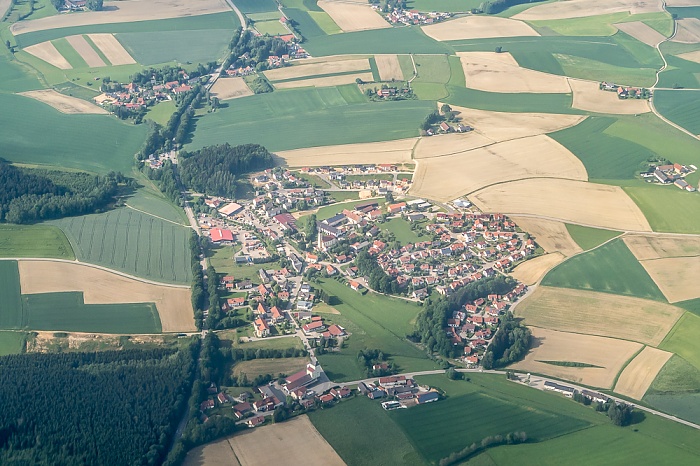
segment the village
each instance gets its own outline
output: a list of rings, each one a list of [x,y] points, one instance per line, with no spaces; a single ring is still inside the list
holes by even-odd
[[[392,25],[404,25],[408,26],[417,25],[428,25],[447,20],[453,16],[453,13],[445,12],[421,12],[414,9],[410,10],[406,10],[400,7],[396,7],[392,10],[386,13],[384,11],[379,5],[373,5],[372,7],[381,13],[384,18]]]

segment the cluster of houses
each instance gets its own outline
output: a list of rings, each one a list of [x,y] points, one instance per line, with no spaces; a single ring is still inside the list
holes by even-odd
[[[428,388],[419,386],[413,378],[400,375],[381,377],[373,383],[359,382],[358,389],[359,393],[371,399],[384,399],[393,400],[382,403],[383,407],[388,410],[403,407],[415,406],[417,404],[423,404],[437,401],[440,397],[439,393]]]
[[[688,166],[675,163],[665,165],[651,166],[646,173],[642,173],[642,177],[661,184],[673,184],[680,189],[690,192],[696,191],[697,190],[684,179],[685,176],[696,171],[697,167],[693,165]]]
[[[604,91],[612,92],[616,92],[619,99],[648,99],[652,97],[652,91],[646,88],[639,88],[619,85],[611,82],[599,82],[599,88]]]
[[[453,126],[444,121],[438,124],[435,128],[430,128],[425,131],[426,136],[432,136],[438,134],[445,134],[453,132],[464,133],[470,132],[474,130],[474,128],[470,126],[459,123]]]
[[[561,384],[551,381],[545,381],[544,386],[545,390],[553,391],[564,395],[570,398],[578,391],[572,387]],[[610,398],[600,393],[585,389],[580,392],[583,397],[595,403],[606,403],[610,401]]]
[[[157,82],[155,76],[147,83],[142,85],[135,83],[122,84],[112,83],[103,85],[104,92],[93,99],[99,106],[123,107],[130,110],[138,110],[153,106],[160,102],[173,100],[173,96],[191,91],[193,86],[203,80],[208,79],[208,76],[191,78],[185,70],[179,70],[179,80],[166,82]]]
[[[308,58],[308,53],[297,43],[295,37],[291,34],[278,36],[287,43],[287,53],[280,56],[274,55],[269,56],[267,60],[267,69],[271,69],[280,68],[288,65],[290,60]],[[250,65],[237,67],[232,64],[223,72],[230,77],[241,77],[251,75],[257,72],[254,66]],[[249,60],[250,56],[248,52],[237,58],[244,60]]]
[[[394,25],[400,24],[409,25],[427,25],[432,24],[449,19],[454,14],[447,12],[420,12],[416,10],[407,10],[400,8],[396,8],[384,15],[384,17],[388,22]],[[376,9],[380,9],[380,6],[372,6]]]

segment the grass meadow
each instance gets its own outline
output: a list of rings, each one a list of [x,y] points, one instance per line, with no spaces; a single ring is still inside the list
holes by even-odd
[[[134,161],[134,155],[139,149],[146,135],[147,129],[145,125],[136,126],[123,123],[110,115],[65,115],[47,105],[23,96],[7,94],[0,94],[0,108],[12,109],[11,112],[0,112],[0,139],[3,143],[3,157],[11,161],[83,170],[103,174],[113,170],[129,174]],[[38,133],[48,137],[36,137]]]
[[[20,277],[17,261],[0,261],[0,301],[0,328],[5,329],[14,329],[21,328],[22,324],[21,312],[22,310],[22,303],[20,291]]]
[[[571,258],[553,269],[543,279],[542,284],[548,286],[597,291],[667,302],[662,293],[621,239],[617,239],[594,250]]]
[[[60,219],[49,223],[62,229],[70,241],[79,260],[104,266],[112,269],[159,282],[189,284],[191,277],[189,243],[190,229],[128,208],[119,208],[105,213]]]
[[[609,240],[621,234],[619,231],[607,230],[593,228],[570,224],[566,224],[567,231],[575,242],[585,251],[592,249]]]
[[[671,55],[665,55],[669,65],[659,76],[659,87],[697,89],[700,87],[700,64]],[[684,52],[680,46],[685,46],[697,50],[698,43],[694,44],[673,44],[673,46],[664,46],[661,50],[673,50],[677,49],[680,53]],[[662,91],[662,93],[669,93],[674,91]]]
[[[1,224],[0,229],[0,257],[20,258],[26,257],[58,258],[71,260],[75,258],[72,247],[65,235],[59,228],[48,225],[21,225]]]
[[[695,234],[700,233],[700,218],[696,215],[688,215],[689,212],[698,212],[700,208],[700,195],[683,191],[672,185],[666,186],[652,185],[644,186],[636,186],[622,187],[625,191],[640,208],[654,231],[661,232],[691,233]]]
[[[380,207],[385,203],[384,198],[373,198],[371,199],[365,199],[328,205],[320,208],[316,214],[318,220],[321,221],[329,218],[341,212],[345,209],[353,209],[356,205],[371,201],[377,201]],[[353,198],[357,199],[357,192],[353,191],[346,191],[349,193],[353,193],[355,197]]]
[[[273,0],[235,0],[234,3],[243,13],[260,13],[277,10],[277,3]]]
[[[692,133],[697,135],[700,134],[700,90],[695,91],[677,90],[662,91],[654,92],[653,102],[656,108],[664,117],[681,126]]]
[[[316,285],[337,298],[341,303],[331,303],[341,314],[327,317],[344,328],[352,335],[346,340],[347,346],[338,353],[320,355],[319,360],[331,380],[336,381],[358,380],[366,375],[357,362],[357,353],[360,349],[373,348],[380,349],[394,361],[403,372],[436,369],[437,365],[428,359],[425,352],[405,339],[414,329],[415,320],[422,309],[417,304],[372,293],[363,295],[350,289],[347,285],[331,279],[323,279]]]
[[[250,143],[264,144],[271,151],[294,149],[312,146],[383,141],[417,136],[419,124],[434,107],[433,103],[412,100],[374,103],[359,103],[363,98],[358,89],[329,87],[287,90],[237,99],[235,104],[199,118],[196,124],[197,128],[192,142],[187,149],[196,149],[209,145],[227,142],[239,144]]]
[[[147,66],[173,61],[180,63],[204,63],[217,60],[223,57],[234,32],[229,29],[212,29],[210,30],[166,31],[132,32],[116,34],[117,38],[136,61],[141,64]]]
[[[424,234],[419,235],[411,229],[411,223],[400,218],[394,218],[385,223],[380,225],[381,229],[393,233],[395,239],[403,245],[417,242],[431,240],[431,236]]]
[[[25,347],[26,339],[26,334],[21,332],[0,331],[0,356],[22,353]]]
[[[677,354],[698,369],[700,369],[700,340],[697,335],[700,335],[700,317],[691,313],[686,312],[676,324],[666,337],[660,346],[660,348]]]
[[[164,101],[166,102],[161,102],[154,106],[149,109],[146,118],[151,120],[157,123],[162,125],[166,125],[169,119],[172,115],[176,109],[175,101]]]

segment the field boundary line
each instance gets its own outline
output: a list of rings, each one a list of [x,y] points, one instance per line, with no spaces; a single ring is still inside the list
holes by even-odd
[[[156,215],[139,209],[131,206],[126,203],[125,202],[125,206],[128,208],[146,215],[148,215],[166,222],[170,223],[186,228],[191,229],[192,227],[191,225],[187,225],[179,223],[173,221]]]
[[[642,344],[642,348],[640,349],[628,360],[623,365],[613,381],[612,386],[611,384],[610,390],[614,392],[614,388],[615,388],[619,379],[623,372],[636,357],[640,355],[643,350],[648,346],[650,346],[651,345]]]
[[[27,258],[29,257],[12,258],[6,257],[8,258],[0,258],[0,261],[28,261],[43,262],[41,261],[58,262],[76,264],[101,270],[108,272],[127,278],[147,284],[182,289],[190,289],[190,285],[183,285],[166,283],[150,280],[132,275],[103,266],[86,262],[82,262],[77,259],[75,260],[71,260],[51,258]]]

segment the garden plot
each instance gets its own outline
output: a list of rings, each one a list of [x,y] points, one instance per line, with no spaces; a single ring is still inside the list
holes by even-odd
[[[350,3],[332,0],[319,0],[317,5],[327,13],[343,32],[349,32],[375,29],[390,28],[391,26],[386,20],[367,3],[364,4]]]
[[[82,35],[73,35],[66,38],[68,42],[83,59],[89,67],[103,67],[107,65],[98,54]]]
[[[662,292],[669,302],[676,302],[700,298],[700,256],[682,257],[656,259],[641,261],[641,264]]]
[[[617,339],[563,332],[535,327],[531,327],[533,338],[533,345],[524,360],[509,367],[512,369],[543,374],[586,385],[603,388],[611,388],[617,375],[625,364],[629,360],[642,348],[641,344]],[[543,361],[563,363],[579,363],[589,367],[578,367],[549,364]]]
[[[645,347],[642,352],[633,359],[622,372],[614,387],[614,391],[637,400],[641,400],[652,383],[660,371],[673,354],[656,348],[649,347]]]
[[[104,1],[104,11],[84,12],[72,14],[61,14],[33,20],[19,22],[12,25],[11,30],[14,35],[18,35],[31,32],[60,28],[65,28],[90,25],[131,22],[192,16],[231,11],[225,0],[128,0],[124,1]]]
[[[49,105],[62,113],[69,114],[107,114],[108,112],[102,108],[95,105],[84,100],[62,94],[52,89],[46,90],[27,91],[19,94],[34,99]]]
[[[539,282],[540,280],[546,273],[565,259],[564,255],[558,252],[547,254],[531,259],[529,259],[515,268],[511,274],[516,279],[528,285],[533,285]]]
[[[563,179],[539,178],[540,179],[521,180],[488,187],[469,197],[482,210],[488,212],[500,212],[512,215],[522,214],[540,216],[583,225],[629,231],[652,231],[649,223],[639,208],[620,187]]]
[[[365,71],[370,69],[369,59],[363,58],[361,59],[335,60],[319,62],[308,64],[303,61],[303,64],[269,70],[264,73],[267,78],[272,82],[319,76],[341,73],[348,73],[358,71]]]
[[[516,307],[516,316],[525,318],[525,324],[559,331],[595,335],[634,341],[655,346],[659,345],[684,313],[682,309],[661,302],[606,293],[544,286],[540,286]]]
[[[532,236],[539,246],[543,248],[546,252],[559,252],[566,256],[570,256],[577,253],[582,252],[581,248],[573,239],[569,233],[566,225],[562,222],[544,219],[537,219],[525,217],[510,217],[522,230],[527,232]]]
[[[512,17],[514,18],[527,21],[561,19],[603,15],[622,12],[627,12],[634,14],[657,12],[663,11],[661,0],[568,0],[552,3],[538,5],[528,9]]]
[[[671,41],[682,43],[700,43],[700,19],[694,18],[685,18],[676,21],[677,27],[677,32]]]
[[[403,80],[404,78],[397,55],[375,55],[375,59],[380,78],[382,81]]]
[[[563,146],[544,134],[529,137],[498,143],[452,155],[422,159],[418,165],[411,190],[412,195],[443,201],[447,201],[494,184],[527,178],[544,177],[559,177],[582,181],[588,178],[582,162]]]
[[[72,69],[72,67],[68,61],[61,55],[52,42],[47,41],[24,48],[24,51],[60,69],[65,70]]]
[[[532,70],[520,67],[509,53],[483,52],[458,52],[466,80],[466,87],[489,92],[508,93],[571,93],[570,88],[565,77]]]
[[[283,159],[287,165],[293,167],[359,164],[404,163],[411,163],[411,153],[418,139],[414,138],[391,141],[327,146],[316,147],[276,152],[275,155]]]
[[[85,304],[155,303],[160,317],[163,332],[196,331],[191,303],[189,287],[175,287],[139,280],[81,263],[58,262],[43,260],[19,260],[19,266],[22,295],[30,294],[64,292],[70,291],[83,292]]]
[[[628,235],[622,238],[625,243],[638,260],[643,261],[654,259],[678,257],[700,256],[700,237],[696,236],[674,236]]]
[[[113,34],[89,34],[88,36],[93,42],[102,52],[110,62],[111,64],[116,66],[118,65],[135,64],[136,62]]]
[[[642,99],[619,99],[616,92],[604,91],[599,89],[599,83],[590,81],[585,81],[571,78],[567,78],[573,92],[573,102],[572,107],[581,110],[599,113],[616,114],[636,114],[650,112],[649,101]]]
[[[640,21],[633,21],[635,22],[616,23],[614,26],[638,40],[652,47],[658,44],[666,39],[666,37],[646,24]]]
[[[221,100],[227,100],[252,95],[254,94],[249,88],[242,77],[228,77],[226,78],[219,78],[210,90],[211,95],[220,99]]]
[[[511,19],[492,16],[468,16],[460,18],[422,27],[423,32],[430,37],[439,41],[449,41],[473,39],[498,38],[532,36],[540,36],[535,30],[524,22]]]

